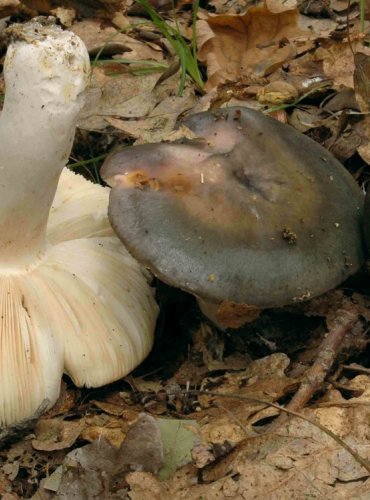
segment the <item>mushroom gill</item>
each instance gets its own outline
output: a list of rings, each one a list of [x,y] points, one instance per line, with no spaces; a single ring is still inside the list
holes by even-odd
[[[10,41],[4,67],[6,90],[4,106],[0,118],[0,426],[8,425],[32,416],[44,400],[54,404],[59,394],[61,377],[65,371],[78,386],[96,387],[119,379],[138,365],[150,351],[158,309],[145,272],[111,232],[106,215],[108,190],[91,183],[63,168],[69,156],[75,129],[77,115],[83,104],[83,96],[89,74],[89,58],[85,47],[78,37],[55,26],[48,20],[38,18],[23,25],[14,25],[9,30]]]

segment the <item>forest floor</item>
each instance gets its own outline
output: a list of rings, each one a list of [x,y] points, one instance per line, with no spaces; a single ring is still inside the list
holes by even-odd
[[[98,389],[78,389],[65,377],[57,404],[24,430],[21,426],[0,450],[0,496],[5,500],[24,498],[45,499],[223,499],[347,498],[370,499],[370,281],[365,268],[335,290],[310,301],[283,308],[263,311],[257,320],[237,330],[219,331],[202,316],[193,297],[157,281],[157,298],[161,309],[154,348],[147,360],[125,379]],[[130,0],[72,0],[56,2],[49,0],[0,0],[0,55],[4,57],[6,48],[1,36],[6,24],[25,21],[36,15],[55,15],[61,24],[81,37],[90,52],[93,70],[87,103],[81,116],[69,167],[100,183],[101,161],[114,146],[170,140],[178,119],[192,113],[232,105],[251,107],[265,112],[316,140],[338,158],[365,190],[370,174],[370,48],[369,13],[355,0],[269,0],[263,3],[238,0],[178,1],[175,9],[171,1],[155,0],[150,2],[160,16],[154,24],[144,7]],[[349,308],[356,316],[323,383],[300,412],[277,420],[281,406],[287,406],[317,356],[319,347],[342,308]],[[193,47],[186,54],[186,68],[181,64],[179,47]],[[6,92],[0,73],[0,95]]]

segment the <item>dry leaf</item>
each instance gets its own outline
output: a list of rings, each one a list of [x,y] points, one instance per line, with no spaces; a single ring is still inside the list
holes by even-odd
[[[68,414],[75,404],[80,394],[79,390],[73,387],[68,387],[66,383],[62,379],[60,393],[58,399],[54,405],[43,415],[47,418],[51,418],[59,415]]]
[[[140,414],[137,422],[132,425],[124,441],[119,449],[113,446],[104,437],[96,440],[90,444],[74,450],[67,455],[63,463],[63,472],[60,484],[55,498],[68,500],[74,498],[98,499],[123,498],[120,490],[123,486],[124,473],[131,470],[157,472],[163,463],[163,447],[161,435],[157,421],[148,414]]]
[[[295,10],[297,7],[297,0],[265,0],[265,4],[267,9],[271,12],[277,14],[290,10]]]
[[[106,117],[115,117],[138,118],[145,116],[155,107],[157,100],[152,91],[159,76],[154,74],[142,76],[136,76],[129,74],[123,74],[113,78],[107,78],[101,68],[94,69],[95,87],[90,89],[87,95],[86,102],[79,119],[79,127],[88,130],[102,130],[107,127]]]
[[[353,77],[354,79],[354,87],[357,101],[360,107],[361,111],[367,113],[370,109],[370,54],[366,54],[362,52],[357,52],[354,57],[355,68]]]
[[[250,401],[241,401],[236,399],[213,396],[201,395],[198,400],[205,409],[191,416],[200,422],[203,437],[209,443],[222,443],[226,441],[235,444],[240,442],[247,436],[253,436],[255,432],[253,425],[263,418],[276,414],[276,410],[269,408],[265,411],[266,405]],[[286,376],[285,372],[289,364],[288,356],[278,353],[252,362],[247,369],[237,373],[227,373],[219,378],[215,377],[208,379],[213,392],[242,395],[264,400],[275,401],[279,399],[298,382]],[[204,381],[202,386],[206,387],[208,382]]]
[[[249,3],[245,0],[211,0],[209,3],[214,9],[216,13],[240,14],[244,13],[249,7]]]
[[[137,419],[138,412],[134,412],[134,416],[130,420],[126,418],[121,418],[121,417],[103,413],[89,416],[86,417],[85,421],[86,425],[81,434],[81,438],[87,441],[92,442],[97,439],[101,439],[103,437],[107,440],[114,446],[118,448],[122,443],[129,428],[129,426],[132,421]],[[104,403],[101,408],[105,407]]]
[[[135,472],[127,474],[126,479],[130,487],[130,496],[131,500],[165,500],[164,493],[165,488],[152,474],[143,472]]]
[[[85,440],[89,442],[93,442],[99,440],[103,438],[116,448],[120,447],[124,440],[126,435],[121,428],[110,428],[99,426],[92,426],[94,425],[88,427],[82,431],[80,437]]]
[[[160,142],[171,133],[174,129],[179,115],[192,107],[195,102],[195,97],[192,90],[186,89],[183,97],[170,96],[165,98],[145,117],[135,120],[122,120],[110,117],[105,119],[109,124],[125,133],[125,134],[138,140],[138,143],[156,142]]]
[[[276,432],[247,438],[232,452],[200,471],[201,480],[196,479],[200,474],[188,467],[181,469],[173,479],[160,483],[151,476],[140,474],[126,476],[133,494],[132,498],[138,500],[146,497],[141,485],[149,485],[161,500],[199,499],[216,500],[223,498],[247,499],[272,498],[276,499],[299,498],[360,498],[367,499],[370,488],[370,474],[342,446],[309,422],[300,418],[290,417],[289,421],[279,428]],[[303,414],[312,419],[318,418],[321,423],[340,435],[353,448],[366,459],[370,460],[369,431],[368,423],[370,416],[370,376],[362,375],[355,378],[348,384],[349,388],[363,391],[362,395],[355,398],[345,399],[333,388],[332,401],[346,406],[322,408],[314,410],[306,409]]]
[[[110,443],[103,438],[81,448],[77,448],[68,454],[63,463],[63,473],[59,487],[55,498],[59,500],[70,500],[71,498],[82,499],[97,499],[102,498],[107,499],[112,498],[110,495],[110,480],[114,472],[116,465],[116,461],[117,449],[113,447]]]
[[[352,50],[348,43],[347,41],[325,41],[323,45],[316,50],[314,54],[314,60],[323,62],[323,70],[326,77],[332,80],[335,87],[340,89],[342,85],[354,89],[354,84],[353,77],[355,69],[354,56],[352,51],[356,52],[358,48],[366,55],[370,55],[370,48],[363,46],[359,43],[352,42]]]
[[[296,56],[297,52],[296,42],[306,43],[309,33],[298,27],[298,11],[295,9],[276,14],[269,12],[265,6],[260,7],[251,7],[246,14],[240,16],[226,15],[209,15],[197,23],[198,53],[199,59],[207,64],[208,80],[206,86],[208,90],[227,80],[236,80],[251,74],[262,76],[268,75]]]
[[[353,77],[356,100],[362,112],[367,113],[370,111],[370,89],[369,85],[370,79],[370,51],[367,49],[366,54],[362,48],[361,51],[356,53],[354,59],[355,68]],[[363,160],[368,164],[370,164],[370,115],[365,115],[361,121],[357,123],[354,127],[360,138],[361,143],[358,147],[357,150]]]
[[[268,84],[260,89],[257,94],[258,100],[260,104],[269,105],[278,105],[295,101],[298,97],[298,92],[295,87],[291,84],[287,82],[279,80],[280,81],[274,81]]]
[[[103,54],[120,54],[124,53],[124,58],[135,60],[146,59],[150,59],[158,61],[163,61],[163,52],[159,47],[155,50],[152,46],[135,39],[117,30],[111,26],[103,26],[101,22],[93,19],[86,19],[73,25],[72,31],[82,39],[90,54],[97,54],[100,49],[104,48]]]
[[[313,128],[319,127],[324,123],[324,119],[320,117],[321,113],[320,109],[315,106],[302,106],[294,109],[289,118],[289,124],[291,125],[302,133],[304,133]]]
[[[58,19],[63,26],[67,28],[71,28],[76,17],[76,12],[74,9],[70,8],[61,7],[57,7],[57,8],[51,10],[50,13]]]
[[[370,134],[370,115],[365,115],[362,120],[357,123],[354,127],[360,138],[361,142],[357,149],[358,152],[362,159],[370,166],[370,140],[369,142]]]
[[[19,8],[21,3],[20,0],[0,0],[0,19],[14,14],[18,11]]]
[[[122,416],[125,410],[126,409],[122,406],[114,404],[101,401],[93,400],[92,399],[92,403],[98,408],[109,415],[120,416]]]
[[[85,426],[85,421],[82,419],[78,421],[66,421],[59,419],[46,419],[42,418],[39,421],[35,429],[36,439],[32,440],[32,445],[34,449],[41,451],[51,451],[60,450],[71,447],[77,439]]]
[[[141,412],[138,419],[129,430],[124,441],[119,450],[117,456],[117,466],[116,470],[122,470],[124,466],[128,466],[129,470],[138,471],[143,471],[157,473],[163,462],[163,446],[160,428],[156,419],[150,415]]]

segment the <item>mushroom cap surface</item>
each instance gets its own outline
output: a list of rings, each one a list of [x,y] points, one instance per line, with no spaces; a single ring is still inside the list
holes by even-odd
[[[361,191],[345,168],[323,147],[290,127],[251,109],[234,107],[194,115],[183,122],[195,135],[196,139],[168,143],[140,145],[117,152],[108,157],[102,169],[102,177],[113,187],[110,197],[109,217],[115,231],[133,255],[163,281],[187,291],[211,303],[232,302],[260,307],[276,307],[310,298],[333,288],[357,270],[364,261],[362,225],[364,199]]]

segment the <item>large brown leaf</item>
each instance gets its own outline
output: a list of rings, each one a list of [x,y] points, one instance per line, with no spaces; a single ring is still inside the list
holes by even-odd
[[[262,77],[272,73],[286,62],[295,57],[298,52],[298,46],[306,44],[309,33],[298,26],[298,9],[289,10],[278,13],[273,13],[264,6],[252,7],[244,15],[208,15],[197,22],[197,30],[199,54],[199,59],[207,64],[208,78],[206,88],[210,89],[227,80],[235,80],[252,74]]]

